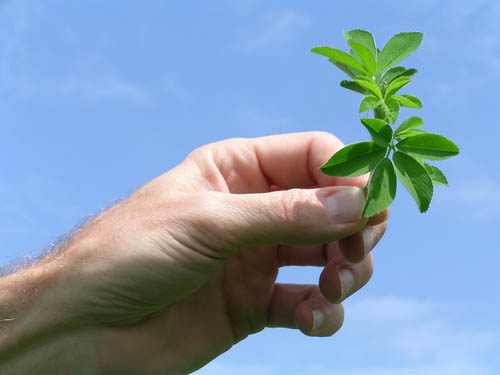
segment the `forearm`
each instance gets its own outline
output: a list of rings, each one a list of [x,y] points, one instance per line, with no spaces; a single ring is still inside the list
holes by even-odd
[[[64,282],[64,263],[47,259],[26,269],[0,279],[0,373],[16,374],[73,373],[83,372],[96,373],[94,357],[92,351],[90,330],[78,321],[77,304],[71,294],[72,285]]]

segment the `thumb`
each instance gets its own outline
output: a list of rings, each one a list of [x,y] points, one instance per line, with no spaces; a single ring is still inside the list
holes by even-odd
[[[205,202],[210,201],[197,216],[199,224],[203,221],[202,230],[197,234],[203,236],[203,243],[209,243],[220,251],[232,253],[236,250],[252,246],[285,244],[292,245],[311,245],[331,242],[358,232],[366,225],[367,219],[361,217],[365,199],[363,191],[357,187],[349,186],[338,186],[312,189],[295,189],[255,194],[230,194],[214,192],[209,193],[210,197],[206,197]]]

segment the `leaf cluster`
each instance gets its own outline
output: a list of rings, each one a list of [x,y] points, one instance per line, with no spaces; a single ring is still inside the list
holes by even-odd
[[[426,212],[432,199],[434,185],[448,185],[445,175],[436,167],[425,162],[443,160],[459,154],[459,149],[455,144],[443,136],[427,132],[421,129],[424,122],[420,117],[411,116],[395,127],[401,107],[422,109],[422,101],[415,96],[407,94],[400,95],[399,91],[411,82],[411,78],[418,70],[396,65],[417,50],[423,40],[423,34],[416,32],[401,33],[393,36],[381,50],[377,49],[374,38],[369,32],[361,30],[352,30],[343,34],[350,48],[349,53],[330,47],[315,47],[310,50],[325,57],[352,79],[340,81],[340,86],[364,95],[359,107],[359,114],[372,110],[375,118],[362,118],[361,122],[373,140],[349,145],[335,153],[321,168],[322,172],[330,176],[353,177],[371,172],[368,184],[366,188],[367,199],[363,212],[363,217],[370,217],[382,211],[390,205],[396,196],[397,177],[417,203],[420,212]]]

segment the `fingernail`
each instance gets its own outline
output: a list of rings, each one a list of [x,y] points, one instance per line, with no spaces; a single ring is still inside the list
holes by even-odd
[[[345,187],[341,190],[338,190],[326,197],[326,204],[329,215],[335,222],[340,223],[354,222],[360,219],[365,201],[365,198],[362,190],[356,187]]]
[[[365,256],[372,250],[374,242],[374,232],[370,228],[366,228],[361,231],[361,233],[363,238],[364,248],[364,254]]]
[[[342,293],[341,300],[344,300],[348,294],[352,289],[354,285],[354,277],[351,271],[346,269],[341,269],[338,271],[338,275],[340,280]]]
[[[313,328],[311,329],[315,330],[321,327],[324,321],[324,316],[322,312],[318,310],[314,310],[312,311],[313,315]]]

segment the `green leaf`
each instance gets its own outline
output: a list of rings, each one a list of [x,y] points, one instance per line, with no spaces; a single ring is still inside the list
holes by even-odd
[[[409,77],[417,73],[417,70],[412,68],[413,69],[407,69],[401,66],[400,66],[389,69],[381,78],[377,81],[386,87],[395,79],[399,77],[404,76]]]
[[[409,77],[402,76],[393,80],[389,85],[386,90],[385,94],[385,98],[387,98],[393,95],[398,91],[404,86],[410,82],[412,81]]]
[[[355,82],[364,87],[373,94],[380,99],[382,99],[382,94],[379,87],[378,86],[372,79],[366,77],[360,76],[355,79]]]
[[[370,75],[374,75],[376,71],[376,62],[375,58],[372,54],[369,49],[358,43],[352,40],[351,39],[348,43],[352,48],[356,54],[360,57],[362,61],[364,66]]]
[[[449,186],[446,178],[442,171],[438,168],[434,166],[424,163],[424,166],[430,177],[434,186],[443,185]]]
[[[371,174],[368,186],[367,200],[363,209],[362,217],[370,217],[384,210],[391,204],[395,197],[396,193],[397,182],[393,164],[388,158],[384,158],[376,167]]]
[[[330,62],[345,73],[351,78],[354,79],[354,78],[359,76],[363,76],[363,73],[344,64],[342,64],[338,62],[333,59],[329,59]]]
[[[358,61],[348,54],[340,50],[334,48],[328,47],[315,47],[311,49],[311,52],[316,53],[329,58],[360,71],[366,74],[368,74],[367,70]]]
[[[380,146],[385,148],[388,147],[392,139],[392,129],[385,120],[378,119],[361,119],[362,123],[369,132],[376,143]]]
[[[396,100],[391,97],[387,97],[384,101],[383,108],[390,122],[394,124],[397,120],[399,114],[399,110],[400,108],[399,104]]]
[[[405,76],[410,77],[417,73],[419,71],[413,68],[409,68],[411,69],[408,69],[401,75]]]
[[[384,107],[384,103],[382,103],[382,106],[374,109],[374,116],[376,119],[387,120],[388,122],[388,119],[386,115]]]
[[[393,160],[396,170],[397,175],[402,183],[415,200],[420,211],[421,212],[426,212],[432,199],[433,191],[433,186],[431,178],[426,170],[418,161],[407,155],[401,152],[395,152],[393,156]]]
[[[419,117],[415,116],[411,116],[399,125],[397,129],[395,130],[394,135],[395,137],[399,137],[401,133],[421,126],[424,124],[422,119]]]
[[[406,95],[397,96],[399,95],[395,95],[391,96],[401,105],[399,106],[414,108],[420,109],[422,108],[422,104],[420,100],[416,97],[411,95],[404,94]]]
[[[363,113],[367,111],[371,110],[377,107],[382,103],[381,99],[378,98],[370,95],[365,97],[360,104],[359,111],[359,113]]]
[[[351,48],[349,51],[349,54],[354,58],[360,63],[363,64],[361,57],[356,53],[356,51]]]
[[[348,42],[352,40],[367,48],[376,59],[377,54],[377,50],[376,48],[374,39],[371,33],[363,30],[353,30],[348,32],[344,31],[343,33],[346,40]]]
[[[427,160],[443,160],[454,156],[459,153],[459,149],[453,142],[438,134],[427,133],[413,136],[404,139],[397,143],[396,147],[407,154],[412,155]]]
[[[413,129],[411,130],[405,131],[398,134],[397,138],[403,138],[410,137],[422,134],[427,134],[429,133],[421,129]]]
[[[320,167],[321,171],[329,176],[352,177],[363,175],[371,170],[383,159],[386,152],[386,149],[379,146],[374,142],[370,141],[371,142],[362,142],[349,145],[336,152],[330,159],[330,160]]]
[[[364,88],[364,87],[353,81],[344,80],[340,82],[340,86],[347,89],[366,95],[370,94],[369,93],[369,91]]]
[[[387,85],[393,80],[397,78],[403,74],[406,70],[407,69],[401,66],[399,66],[390,69],[384,74],[380,80],[380,82],[381,82]]]
[[[394,36],[388,41],[379,55],[377,61],[377,74],[381,73],[393,66],[412,54],[420,45],[423,37],[423,33],[413,32],[406,33],[401,33]]]

